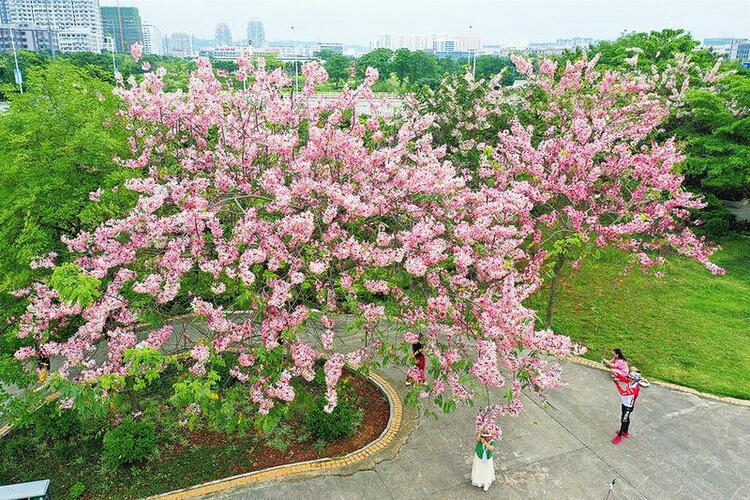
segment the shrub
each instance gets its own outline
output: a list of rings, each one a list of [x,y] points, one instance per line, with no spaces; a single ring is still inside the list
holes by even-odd
[[[46,440],[50,440],[54,443],[59,443],[80,433],[81,431],[81,423],[76,412],[72,410],[59,410],[56,404],[52,403],[46,403],[31,414],[31,419],[34,430],[36,434]]]
[[[732,212],[723,204],[719,198],[709,193],[704,195],[704,200],[706,207],[701,210],[696,212],[697,217],[704,220],[703,226],[699,226],[699,232],[713,238],[724,236],[730,232],[732,226],[736,224],[736,218]]]
[[[69,499],[78,499],[82,498],[86,490],[86,485],[79,481],[75,483],[70,487],[69,492]]]
[[[143,461],[150,457],[156,449],[156,436],[154,425],[150,422],[140,421],[129,419],[119,426],[106,432],[104,439],[104,461],[114,467],[126,464],[131,464]]]
[[[317,439],[329,443],[341,438],[353,435],[360,426],[363,419],[363,411],[353,407],[349,401],[340,399],[335,409],[330,414],[324,411],[327,401],[325,397],[320,397],[315,403],[307,415],[306,422],[306,429]]]

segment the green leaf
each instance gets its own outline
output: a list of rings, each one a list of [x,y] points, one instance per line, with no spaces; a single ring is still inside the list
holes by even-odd
[[[102,283],[97,279],[92,277],[84,273],[82,269],[77,265],[72,263],[67,263],[55,268],[49,282],[49,286],[56,290],[64,301],[71,304],[79,303],[83,308],[101,295],[97,287]]]

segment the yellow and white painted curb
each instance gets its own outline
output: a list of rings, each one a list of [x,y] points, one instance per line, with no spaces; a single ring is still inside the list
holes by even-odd
[[[317,473],[350,466],[358,463],[379,453],[393,443],[401,427],[404,417],[404,411],[401,399],[394,388],[383,377],[371,372],[368,377],[387,396],[390,407],[390,413],[387,426],[377,439],[364,447],[341,457],[321,459],[278,466],[209,482],[203,484],[158,495],[150,498],[175,500],[198,497],[252,484],[266,480],[284,478],[294,475],[309,473]]]

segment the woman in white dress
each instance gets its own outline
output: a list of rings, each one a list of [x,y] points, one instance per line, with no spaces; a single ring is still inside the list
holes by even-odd
[[[482,432],[483,433],[477,433],[476,438],[477,442],[474,455],[471,475],[472,485],[482,488],[487,492],[495,478],[495,474],[493,458],[493,451],[495,446],[495,442],[490,434]]]

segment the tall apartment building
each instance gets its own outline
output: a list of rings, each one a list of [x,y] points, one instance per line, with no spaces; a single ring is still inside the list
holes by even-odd
[[[9,22],[15,25],[45,27],[49,30],[57,33],[57,42],[59,50],[63,52],[75,52],[79,51],[100,52],[103,47],[103,41],[101,19],[98,0],[4,0],[5,8]]]
[[[232,45],[232,34],[230,29],[227,23],[221,23],[217,24],[215,32],[215,36],[214,40],[217,47],[227,47]]]
[[[192,34],[181,32],[176,33],[172,33],[169,39],[169,54],[176,57],[190,58],[194,56],[193,39]]]
[[[23,26],[7,23],[0,23],[0,52],[15,50],[40,51],[59,51],[57,33],[44,26]]]
[[[10,23],[8,16],[7,5],[7,0],[0,0],[0,24]]]
[[[137,42],[143,44],[143,35],[142,24],[138,8],[134,7],[101,7],[101,16],[103,31],[104,35],[114,41],[114,48],[116,52],[128,52],[131,45]]]
[[[161,31],[157,26],[147,23],[142,24],[143,37],[144,53],[154,55],[165,55],[166,51],[163,45],[163,36]]]
[[[253,18],[249,22],[247,28],[247,35],[248,43],[252,46],[256,48],[262,48],[266,46],[266,37],[265,33],[264,24],[258,19]]]

